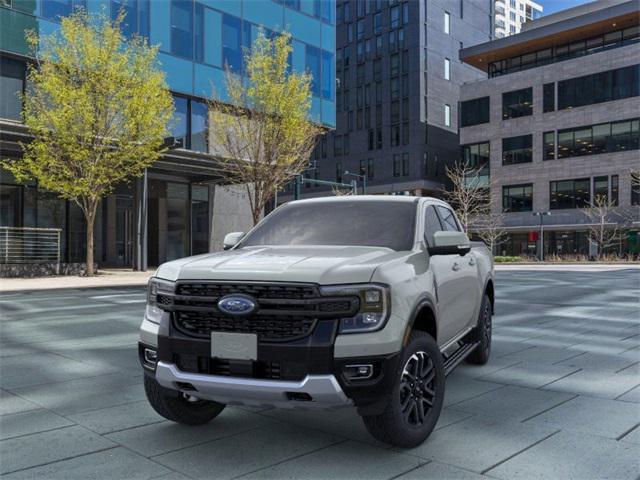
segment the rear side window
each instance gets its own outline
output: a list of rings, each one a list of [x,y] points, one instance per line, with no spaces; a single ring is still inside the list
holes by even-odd
[[[433,245],[433,237],[434,233],[438,231],[442,231],[443,229],[437,214],[433,206],[428,206],[426,210],[425,223],[425,239],[428,245]]]
[[[454,214],[450,209],[440,206],[436,206],[444,231],[460,231],[459,226]]]

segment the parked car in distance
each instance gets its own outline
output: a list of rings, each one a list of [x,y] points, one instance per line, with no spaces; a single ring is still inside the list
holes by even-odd
[[[139,355],[145,374],[145,389],[149,402],[159,414],[173,421],[193,425],[207,423],[221,413],[226,405],[247,405],[283,408],[336,408],[355,405],[369,432],[377,439],[399,447],[413,447],[423,442],[433,430],[442,409],[446,376],[463,360],[482,365],[488,361],[491,348],[491,323],[495,294],[492,256],[484,245],[470,242],[449,204],[435,198],[399,196],[347,196],[294,201],[276,209],[247,234],[234,232],[225,238],[226,251],[176,260],[163,264],[149,282],[148,301],[140,334]]]

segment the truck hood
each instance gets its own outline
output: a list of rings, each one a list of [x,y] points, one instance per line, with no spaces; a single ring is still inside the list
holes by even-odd
[[[352,246],[288,246],[284,247],[250,247],[234,250],[185,258],[163,264],[156,273],[157,277],[172,281],[181,280],[232,280],[255,281],[303,282],[323,284],[365,283],[370,281],[376,268],[382,264],[404,256],[408,252],[397,252],[388,248]]]

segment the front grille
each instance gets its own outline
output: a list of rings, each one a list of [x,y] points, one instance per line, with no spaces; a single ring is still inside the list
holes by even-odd
[[[289,316],[261,316],[239,317],[223,316],[216,313],[200,312],[175,312],[175,328],[188,335],[199,337],[209,337],[212,332],[256,333],[260,340],[273,341],[291,340],[309,335],[312,331],[316,321],[314,318]]]
[[[236,362],[223,359],[202,357],[194,355],[184,354],[176,355],[173,360],[179,369],[185,372],[226,376],[235,376],[277,380],[283,379],[290,380],[297,380],[303,378],[303,376],[294,374],[282,375],[280,363],[271,361],[254,361]]]
[[[316,285],[302,284],[277,284],[221,282],[217,283],[196,282],[198,283],[178,283],[175,294],[159,294],[157,302],[160,307],[173,313],[173,323],[176,329],[186,335],[205,338],[210,336],[211,332],[256,333],[260,341],[286,341],[302,338],[312,333],[318,318],[340,318],[353,316],[360,309],[358,296],[348,297],[341,296],[323,297]],[[248,316],[228,315],[217,308],[218,299],[230,294],[244,294],[252,297],[257,303],[257,310]]]

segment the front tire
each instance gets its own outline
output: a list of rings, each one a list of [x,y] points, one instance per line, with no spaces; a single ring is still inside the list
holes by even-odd
[[[146,395],[149,402],[153,408],[158,414],[167,419],[179,423],[189,425],[201,425],[207,423],[220,414],[224,410],[225,405],[217,402],[198,399],[195,397],[186,395],[179,392],[175,395],[167,393],[166,389],[162,388],[154,378],[144,375],[144,386]]]
[[[484,294],[480,310],[477,327],[476,328],[476,339],[480,342],[476,348],[467,358],[468,363],[479,365],[483,365],[487,363],[489,359],[491,351],[492,327],[492,311],[491,302],[488,295]]]
[[[378,440],[398,447],[409,448],[417,446],[424,442],[432,432],[440,415],[444,398],[445,376],[442,355],[434,339],[424,332],[413,331],[403,351],[396,374],[397,378],[389,402],[381,415],[363,416],[364,424],[371,435]]]

